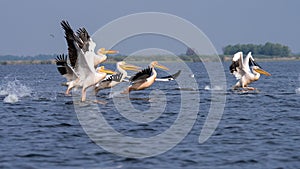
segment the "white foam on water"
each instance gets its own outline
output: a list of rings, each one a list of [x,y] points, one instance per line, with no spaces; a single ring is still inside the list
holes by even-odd
[[[296,89],[295,90],[296,94],[300,94],[300,87]]]
[[[6,90],[0,88],[0,96],[4,96],[9,94],[8,93]]]
[[[14,79],[16,80],[11,81],[7,81],[6,83],[0,85],[0,95],[2,96],[6,96],[3,100],[3,102],[8,103],[14,103],[18,102],[20,98],[24,97],[31,96],[32,91],[30,87],[28,87],[20,82],[21,81]]]
[[[10,94],[4,98],[3,102],[8,103],[15,103],[19,101],[18,96],[14,94]]]
[[[210,86],[206,85],[204,88],[204,90],[211,90]]]
[[[223,90],[224,89],[220,86],[213,86],[212,88],[208,85],[207,84],[204,88],[204,90],[211,90],[215,91],[219,90]]]

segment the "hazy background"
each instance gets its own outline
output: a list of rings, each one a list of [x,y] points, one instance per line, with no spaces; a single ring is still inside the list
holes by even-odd
[[[222,53],[222,48],[228,44],[246,43],[263,44],[268,41],[275,43],[280,43],[289,46],[293,53],[299,53],[300,17],[300,1],[294,0],[285,1],[283,0],[253,0],[249,1],[233,0],[209,0],[201,1],[195,0],[191,1],[155,0],[148,1],[134,0],[121,1],[111,0],[104,1],[94,0],[77,1],[65,0],[66,1],[56,0],[47,1],[33,0],[20,1],[14,0],[0,0],[0,18],[1,22],[0,41],[0,55],[29,55],[46,54],[63,53],[67,51],[66,45],[62,29],[59,23],[63,19],[68,20],[74,29],[83,26],[92,34],[107,23],[122,16],[139,12],[161,12],[173,14],[183,18],[191,22],[204,32],[212,42],[217,49],[218,53]],[[161,40],[155,37],[140,37],[132,38],[126,42],[117,46],[121,54],[128,54],[140,49],[157,47],[169,50],[177,54],[185,53],[186,47],[181,44],[172,43],[168,43],[168,39]]]

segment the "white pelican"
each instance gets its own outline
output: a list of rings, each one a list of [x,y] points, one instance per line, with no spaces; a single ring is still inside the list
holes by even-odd
[[[97,51],[97,55],[94,51],[96,46],[96,44],[92,39],[85,28],[79,28],[76,33],[78,34],[76,36],[68,22],[63,20],[61,23],[62,28],[65,30],[65,37],[67,41],[69,54],[70,60],[75,60],[72,62],[76,62],[76,58],[70,58],[76,55],[74,49],[75,49],[73,44],[72,41],[70,39],[72,35],[74,39],[77,42],[78,46],[82,49],[84,53],[88,51],[92,52],[91,53],[90,55],[94,58],[94,67],[97,67],[100,63],[104,62],[107,58],[106,54],[114,54],[119,52],[115,50],[106,50],[105,48],[101,48]],[[70,64],[73,66],[75,66],[71,64],[73,63]]]
[[[76,36],[67,21],[62,21],[61,24],[65,31],[65,37],[67,41],[68,46],[69,56],[71,67],[67,66],[66,70],[71,69],[76,76],[76,77],[73,76],[66,92],[68,94],[69,90],[73,87],[78,86],[82,87],[82,94],[81,101],[86,101],[86,89],[89,87],[94,85],[106,77],[106,73],[114,73],[111,71],[100,68],[98,73],[95,69],[94,65],[95,66],[94,62],[96,57],[94,52],[95,44],[91,39],[87,33],[84,28],[79,29],[78,36]]]
[[[243,53],[241,52],[236,52],[238,53],[234,54],[232,61],[232,63],[230,66],[230,72],[235,76],[237,80],[239,80],[233,87],[233,89],[237,89],[241,87],[241,88],[250,90],[254,90],[255,88],[251,87],[247,87],[250,83],[258,80],[260,76],[260,74],[263,74],[267,76],[270,76],[271,74],[262,69],[254,60],[251,54],[251,52],[249,52],[245,58],[244,60],[243,55]]]
[[[125,70],[137,71],[141,68],[139,67],[131,64],[127,64],[125,61],[121,61],[116,63],[117,71],[118,69],[119,73],[112,75],[111,75],[107,77],[103,80],[95,85],[95,90],[94,88],[95,94],[97,94],[99,90],[109,88],[111,88],[120,83],[123,82],[126,77],[128,77],[127,71]]]
[[[83,84],[81,83],[80,76],[75,71],[79,69],[72,69],[72,68],[67,62],[67,55],[62,54],[62,55],[57,56],[56,61],[57,68],[60,74],[66,78],[67,80],[68,81],[64,84],[68,87],[65,93],[67,95],[68,95],[71,89],[75,87],[82,87]],[[98,72],[98,74],[105,73],[105,77],[107,72],[109,74],[113,74],[116,73],[112,71],[104,68],[104,66],[100,66],[102,67],[97,68],[96,72]]]
[[[128,80],[133,83],[121,93],[126,94],[133,90],[141,90],[145,89],[149,87],[154,83],[157,76],[157,71],[156,73],[155,67],[158,68],[165,70],[168,70],[168,68],[162,65],[158,64],[158,62],[156,61],[154,61],[150,63],[149,67],[137,73],[132,77]]]
[[[79,68],[79,72],[80,76],[79,75],[80,82],[80,86],[82,86],[82,96],[81,101],[85,101],[86,99],[86,89],[92,86],[93,86],[102,80],[106,77],[107,73],[113,74],[116,73],[110,70],[104,69],[104,66],[101,66],[100,69],[99,68],[97,73],[92,64],[92,62],[94,60],[90,60],[87,58],[91,57],[89,52],[88,52],[84,54],[85,57],[78,57],[81,58],[82,58],[83,61],[79,60],[78,64],[80,64]],[[83,62],[85,62],[86,60],[86,63]]]

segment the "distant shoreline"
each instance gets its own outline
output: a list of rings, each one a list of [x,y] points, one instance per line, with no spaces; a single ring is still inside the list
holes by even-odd
[[[23,65],[30,64],[55,64],[55,60],[12,60],[10,61],[0,61],[0,65],[18,65],[25,64]]]
[[[56,64],[55,59],[51,59],[53,60],[16,60],[4,61],[0,61],[0,65],[18,65],[25,64],[23,65],[30,64]],[[270,58],[266,57],[267,58],[255,58],[255,60],[263,62],[281,61],[300,61],[300,57],[274,57]],[[231,61],[232,57],[226,56],[224,56],[220,59],[224,62],[226,62]],[[118,60],[112,59],[108,59],[106,63],[115,63],[119,61],[121,60],[119,58]],[[197,62],[199,61],[185,60],[183,59],[184,61],[189,62]],[[172,62],[172,61],[176,62],[176,60],[170,60],[166,59],[165,61],[169,61]],[[205,59],[205,61],[210,61],[207,59]]]
[[[266,61],[264,62],[273,61],[300,61],[300,57],[290,56],[292,57],[255,57],[255,60],[258,61]],[[222,57],[223,59],[223,61],[230,61],[232,60],[232,56],[226,56]]]

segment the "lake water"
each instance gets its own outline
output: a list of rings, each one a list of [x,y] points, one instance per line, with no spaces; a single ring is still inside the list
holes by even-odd
[[[142,158],[133,158],[120,156],[105,150],[87,135],[80,122],[75,111],[74,106],[82,103],[73,102],[73,97],[63,95],[66,88],[60,85],[64,80],[57,71],[55,65],[0,65],[1,74],[0,93],[0,168],[84,168],[111,169],[118,168],[122,169],[159,168],[226,168],[230,169],[237,168],[300,168],[300,78],[300,61],[290,61],[288,62],[263,62],[259,64],[273,76],[268,77],[262,76],[260,80],[252,84],[258,91],[246,93],[230,91],[231,86],[235,84],[235,78],[228,72],[229,62],[225,62],[224,66],[227,84],[226,91],[226,103],[222,118],[217,128],[213,134],[206,142],[199,144],[198,140],[201,129],[207,117],[212,99],[210,98],[212,91],[219,91],[221,86],[211,86],[205,69],[201,63],[187,63],[197,81],[197,87],[184,90],[191,97],[200,92],[200,105],[195,123],[182,141],[170,150],[152,157]],[[119,113],[113,100],[114,96],[109,89],[99,92],[96,99],[107,102],[103,104],[95,104],[90,101],[82,107],[88,108],[97,105],[103,116],[114,129],[120,133],[131,137],[142,138],[152,137],[164,132],[176,121],[180,107],[180,91],[177,83],[173,81],[168,83],[158,82],[147,90],[130,93],[130,101],[134,109],[139,111],[152,110],[150,105],[164,103],[150,91],[163,92],[166,96],[167,104],[164,108],[162,113],[157,115],[148,123],[136,123],[127,119]],[[121,152],[131,151],[131,146],[120,146],[108,135],[101,135],[111,142],[109,146],[115,146]],[[193,78],[191,74],[182,73],[180,78]],[[176,65],[169,64],[172,73],[177,70]],[[107,68],[114,68],[114,65],[107,64]],[[78,95],[78,91],[74,91],[74,95]],[[119,97],[121,101],[126,98]],[[130,115],[131,110],[127,110]],[[174,141],[170,138],[169,142]]]

